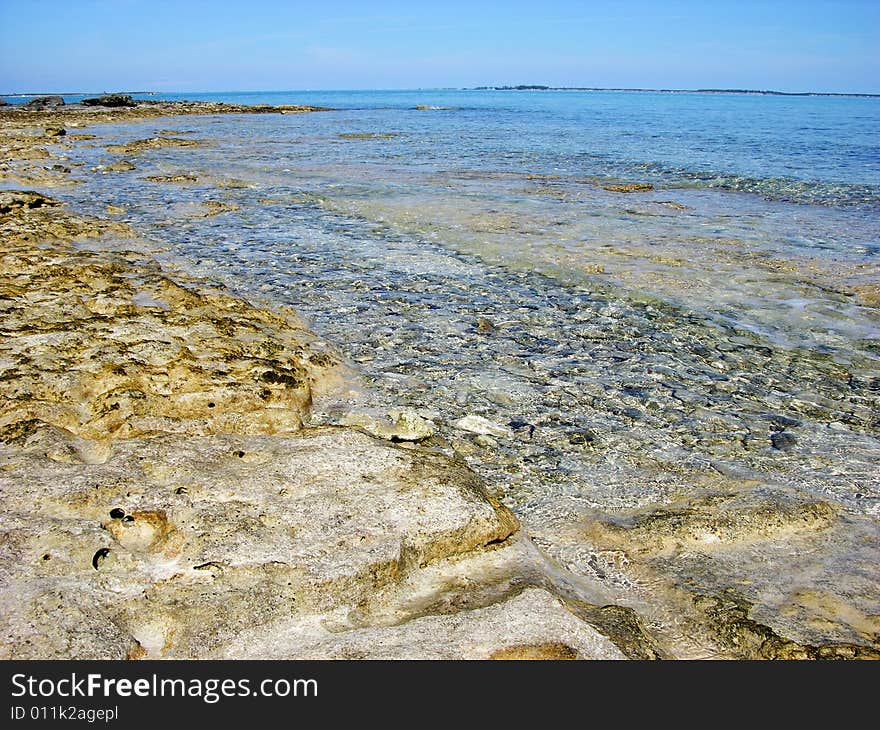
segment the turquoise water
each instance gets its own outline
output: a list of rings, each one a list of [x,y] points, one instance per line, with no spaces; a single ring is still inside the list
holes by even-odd
[[[313,104],[353,111],[370,127],[384,123],[398,131],[430,133],[430,140],[418,148],[422,163],[445,166],[450,158],[500,169],[527,168],[569,176],[637,176],[647,182],[676,186],[714,187],[751,192],[775,199],[834,205],[866,205],[876,213],[880,197],[880,99],[855,97],[797,97],[732,94],[546,91],[319,91],[182,94],[160,94],[138,97],[149,99],[191,99],[253,104]],[[408,115],[419,104],[455,112],[447,115]],[[69,103],[83,97],[67,97]]]
[[[471,91],[303,92],[188,94],[187,98],[255,104],[307,103],[335,109],[315,114],[200,117],[169,122],[170,128],[187,130],[210,143],[193,151],[156,150],[145,158],[159,174],[182,172],[180,162],[215,179],[239,177],[249,186],[248,201],[261,197],[285,201],[261,210],[283,228],[290,214],[370,221],[395,235],[409,236],[515,269],[540,272],[575,283],[588,281],[673,302],[785,344],[801,344],[845,358],[872,352],[879,332],[876,315],[856,293],[876,284],[880,226],[880,99],[852,97],[786,97],[733,94]],[[167,205],[204,199],[205,188],[143,185],[141,173],[105,176],[97,199],[111,199],[127,189],[137,201],[146,193],[165,199],[157,209],[135,205],[148,218],[164,215]],[[110,142],[155,133],[160,124],[100,128]],[[605,189],[633,183],[654,188],[627,194]],[[88,164],[103,162],[93,154]]]

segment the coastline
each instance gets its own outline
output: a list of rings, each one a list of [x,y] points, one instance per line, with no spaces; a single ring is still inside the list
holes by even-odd
[[[426,433],[416,428],[411,442],[392,429],[379,439],[353,427],[302,429],[313,390],[343,379],[335,354],[309,347],[315,339],[294,316],[267,312],[228,295],[200,291],[194,282],[162,272],[147,256],[119,247],[136,234],[121,224],[78,216],[43,194],[20,193],[3,197],[4,280],[17,322],[7,334],[3,394],[14,406],[3,413],[4,512],[10,519],[5,566],[14,577],[3,598],[4,616],[17,616],[4,645],[18,656],[109,657],[332,657],[381,657],[506,658],[649,658],[665,654],[634,610],[561,590],[515,519],[461,462],[418,444]],[[46,177],[47,143],[84,141],[75,125],[219,111],[190,105],[146,110],[25,112],[6,128],[8,176],[35,185],[62,184],[65,166]],[[755,621],[741,602],[706,598],[704,609],[719,636],[729,635],[754,657],[874,656],[871,647],[842,643],[819,647],[796,644]],[[665,550],[651,524],[678,540],[718,526],[716,519],[688,509],[655,515],[628,536],[611,524],[598,539],[627,548],[632,534],[643,536],[642,550]],[[835,515],[823,503],[780,505],[770,502],[766,510],[782,515],[772,529],[781,534],[795,525],[828,524]],[[726,520],[731,532],[756,514],[732,501]],[[113,240],[112,250],[88,250],[74,243],[104,236]],[[52,600],[62,601],[64,620],[49,627],[46,610]],[[426,635],[453,637],[445,647],[425,641]],[[57,135],[58,124],[77,130]],[[37,383],[55,383],[37,393]],[[20,494],[23,473],[29,490]]]
[[[578,618],[541,584],[516,520],[463,464],[416,446],[394,429],[382,439],[353,428],[302,428],[313,391],[340,377],[334,353],[310,348],[311,335],[293,313],[267,312],[223,293],[200,291],[194,282],[166,275],[149,257],[125,246],[136,234],[124,224],[78,215],[40,192],[0,192],[0,226],[5,242],[0,286],[4,292],[3,409],[0,419],[4,537],[3,650],[4,658],[288,658],[299,657],[476,658],[503,657],[626,658],[602,632]],[[45,126],[143,117],[141,111],[27,113],[26,123]],[[26,160],[58,134],[13,136],[12,147]],[[462,592],[455,585],[482,572],[477,588]],[[77,245],[110,239],[109,251]],[[443,640],[425,643],[425,631]]]

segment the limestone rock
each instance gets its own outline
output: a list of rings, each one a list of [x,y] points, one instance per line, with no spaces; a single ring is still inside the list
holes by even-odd
[[[350,412],[340,419],[340,425],[344,425],[357,427],[376,437],[391,441],[418,441],[428,438],[436,433],[436,426],[430,421],[424,418],[410,408],[390,411],[391,423],[380,420],[367,413]]]
[[[260,310],[234,298],[218,294],[206,295],[166,278],[157,267],[130,253],[103,253],[30,247],[30,234],[16,247],[13,234],[39,215],[38,226],[58,203],[35,193],[4,193],[0,198],[0,211],[11,211],[6,219],[0,217],[0,232],[8,229],[10,246],[0,263],[0,290],[3,294],[4,337],[0,347],[5,400],[0,407],[0,432],[5,439],[22,438],[48,424],[89,439],[126,438],[158,432],[217,433],[278,433],[298,430],[311,401],[311,388],[338,361],[333,357],[313,359],[306,341],[311,337],[294,316]],[[83,235],[126,230],[121,225],[104,222],[92,229],[84,219],[66,220],[59,211],[52,221],[64,229],[59,235]],[[55,229],[42,225],[42,236]]]
[[[468,415],[455,422],[456,428],[473,433],[488,436],[494,436],[500,438],[510,438],[512,434],[510,430],[483,417],[475,415]]]
[[[71,657],[74,627],[34,618],[35,608],[59,593],[69,605],[89,606],[93,620],[131,638],[102,648],[84,638],[91,630],[76,625],[78,656],[120,656],[137,642],[151,656],[200,657],[232,639],[245,628],[265,625],[283,618],[323,614],[341,607],[368,609],[384,589],[436,561],[485,550],[504,543],[519,527],[512,514],[488,495],[472,471],[442,456],[401,449],[352,430],[318,429],[287,437],[250,436],[164,437],[115,441],[105,463],[61,462],[45,457],[45,443],[34,437],[0,449],[0,491],[4,515],[5,585],[0,595],[3,616],[16,617],[7,622],[3,644],[7,655],[36,657],[53,646],[65,647],[50,655]],[[28,490],[20,489],[22,475],[27,475]],[[106,552],[93,563],[97,550]]]
[[[421,617],[397,626],[360,628],[340,634],[331,633],[318,622],[286,619],[273,624],[269,631],[248,631],[213,653],[213,658],[332,659],[594,659],[613,660],[626,658],[610,640],[568,611],[559,600],[543,589],[531,588],[507,600],[482,608],[451,614]]]

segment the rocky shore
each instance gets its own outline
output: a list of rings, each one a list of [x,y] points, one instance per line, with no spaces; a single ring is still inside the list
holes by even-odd
[[[314,393],[346,382],[338,360],[290,311],[265,311],[219,291],[204,291],[194,282],[171,277],[132,244],[136,234],[123,224],[78,215],[41,192],[8,190],[0,193],[2,324],[0,434],[2,658],[176,658],[235,657],[616,658],[651,653],[650,642],[615,641],[614,621],[583,619],[584,606],[556,593],[540,569],[536,550],[520,535],[517,520],[463,463],[396,437],[383,439],[354,428],[302,428]],[[42,145],[56,141],[74,124],[183,113],[217,113],[215,106],[153,105],[138,109],[4,112],[3,164],[6,178],[42,180],[30,163],[55,157]]]
[[[846,613],[847,629],[830,642],[786,635],[748,601],[741,567],[757,560],[791,561],[797,547],[805,564],[829,542],[869,540],[874,525],[848,517],[836,504],[729,475],[705,477],[686,497],[629,516],[589,515],[569,528],[599,557],[595,572],[638,585],[632,601],[598,581],[576,581],[563,568],[567,559],[531,537],[495,491],[469,468],[462,449],[449,450],[429,420],[402,408],[389,424],[350,414],[334,425],[308,426],[313,400],[351,388],[352,378],[338,353],[307,329],[295,311],[256,305],[200,280],[163,269],[130,226],[67,209],[47,189],[75,183],[66,149],[91,141],[88,125],[184,114],[309,112],[315,107],[263,107],[157,102],[126,107],[0,108],[0,183],[19,189],[0,192],[2,339],[0,345],[0,655],[4,658],[346,658],[647,659],[707,655],[729,658],[878,658],[876,617]],[[198,146],[200,140],[162,131],[112,148],[121,170],[144,149]],[[473,448],[514,439],[514,428],[472,415],[456,421],[456,429],[476,435]],[[847,609],[819,590],[801,599],[831,616]],[[145,178],[158,184],[187,185],[186,175]],[[782,423],[771,448],[783,454],[789,448]],[[595,434],[584,430],[577,445],[594,449]],[[481,337],[497,329],[489,319],[475,325]]]

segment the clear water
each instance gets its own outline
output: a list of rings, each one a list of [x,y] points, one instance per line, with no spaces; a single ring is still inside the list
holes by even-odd
[[[406,91],[315,91],[134,95],[146,99],[188,99],[251,104],[312,104],[354,111],[368,127],[384,121],[404,133],[418,133],[423,139],[417,150],[426,156],[421,163],[445,167],[451,158],[493,169],[530,169],[569,176],[639,176],[647,181],[679,186],[714,187],[752,192],[778,199],[839,205],[865,204],[876,208],[880,199],[880,99],[860,97],[798,97],[728,94],[627,92],[410,90]],[[447,117],[406,114],[420,104],[457,112]],[[73,104],[84,97],[70,96],[66,101]]]
[[[624,514],[742,483],[809,494],[836,503],[867,536],[876,535],[880,501],[876,464],[880,453],[880,319],[875,296],[880,290],[880,99],[635,93],[409,91],[212,94],[200,98],[246,103],[308,103],[337,109],[313,114],[180,117],[91,129],[100,139],[72,150],[72,162],[91,167],[118,160],[104,145],[146,138],[162,130],[206,142],[201,148],[157,149],[131,157],[137,170],[87,176],[56,194],[103,216],[107,203],[126,208],[120,217],[165,246],[164,261],[262,302],[292,306],[357,369],[369,392],[318,403],[313,422],[337,422],[350,410],[366,410],[379,417],[394,406],[411,406],[437,421],[444,444],[466,458],[519,515],[532,538],[573,575],[602,581],[632,599],[627,578],[584,542],[579,526],[592,514]],[[880,615],[874,572],[877,540],[830,544],[820,568],[808,565],[806,581],[829,583],[864,615]],[[759,603],[802,568],[751,567],[747,583]],[[478,438],[454,426],[466,414],[478,414],[509,429],[509,438]],[[185,172],[199,177],[193,184],[160,184],[143,178]],[[201,217],[208,199],[238,206],[217,216]],[[796,438],[795,450],[777,449],[772,438],[783,429]],[[626,183],[652,184],[653,189],[622,194],[605,188]]]

